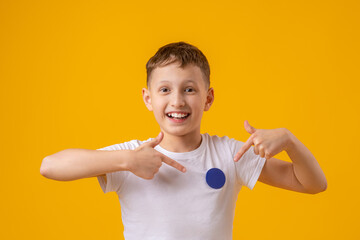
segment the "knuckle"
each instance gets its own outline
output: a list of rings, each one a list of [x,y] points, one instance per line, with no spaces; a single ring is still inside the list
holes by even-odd
[[[156,163],[159,165],[161,165],[163,161],[162,157],[160,156],[156,159]]]
[[[163,159],[163,155],[161,153],[157,152],[155,153],[155,157],[159,159],[161,161]]]

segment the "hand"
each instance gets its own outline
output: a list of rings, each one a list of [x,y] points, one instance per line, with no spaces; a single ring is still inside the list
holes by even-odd
[[[288,130],[284,128],[270,129],[257,129],[251,126],[250,125],[247,120],[244,123],[245,128],[248,133],[252,134],[240,149],[234,157],[234,161],[237,162],[250,147],[254,144],[254,152],[255,154],[267,159],[267,160],[284,150],[286,150],[289,140]]]
[[[134,150],[134,158],[129,161],[129,165],[128,169],[133,173],[138,176],[145,179],[152,179],[159,170],[163,162],[179,170],[180,171],[184,172],[186,171],[185,167],[180,164],[174,160],[154,149],[154,147],[160,143],[163,138],[163,134],[162,132],[154,139],[141,145]]]

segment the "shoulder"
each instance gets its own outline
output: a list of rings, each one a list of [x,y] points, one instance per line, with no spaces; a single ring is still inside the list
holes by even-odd
[[[131,140],[124,142],[111,145],[96,149],[97,150],[133,150],[135,149],[144,143],[152,140],[154,138],[150,138],[146,140],[136,140],[138,139]]]
[[[221,136],[215,135],[211,135],[207,133],[204,133],[206,134],[202,134],[211,142],[215,142],[230,143],[236,142],[243,143],[243,142],[230,137],[225,135]]]

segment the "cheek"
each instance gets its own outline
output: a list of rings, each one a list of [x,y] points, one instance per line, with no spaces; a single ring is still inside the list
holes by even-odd
[[[160,109],[162,105],[162,101],[158,99],[153,99],[152,101],[152,105],[158,109],[159,107]]]
[[[203,113],[203,109],[204,111],[205,103],[201,100],[203,99],[195,99],[197,100],[193,102],[192,107],[195,112],[196,110],[196,115],[199,116],[201,116]]]
[[[152,105],[153,109],[153,110],[155,114],[160,116],[164,114],[165,109],[165,105],[160,101],[153,101]]]
[[[198,97],[195,101],[194,105],[195,103],[197,107],[197,108],[201,108],[203,109],[205,105],[206,101],[206,98],[202,97]]]

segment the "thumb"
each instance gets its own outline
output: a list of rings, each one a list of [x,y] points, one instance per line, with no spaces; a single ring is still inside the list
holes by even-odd
[[[163,134],[161,131],[158,136],[150,141],[149,140],[149,145],[153,148],[161,142],[163,138]]]
[[[256,130],[257,129],[253,127],[247,122],[249,121],[245,120],[244,125],[245,128],[248,133],[253,134]]]

